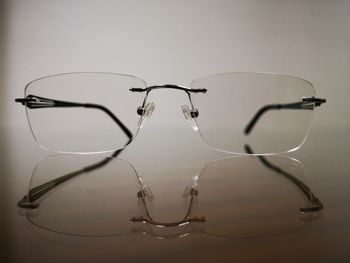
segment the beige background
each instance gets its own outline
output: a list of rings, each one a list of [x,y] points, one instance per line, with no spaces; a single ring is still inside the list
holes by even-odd
[[[302,77],[314,83],[318,95],[328,99],[327,106],[317,110],[315,125],[325,123],[340,126],[349,124],[350,72],[350,1],[312,0],[199,1],[111,1],[13,0],[6,3],[1,1],[1,72],[1,124],[27,126],[22,108],[12,102],[14,98],[22,95],[25,84],[35,78],[56,73],[76,71],[105,71],[123,73],[139,76],[151,84],[173,83],[187,85],[195,78],[214,73],[233,71],[264,71],[285,73]]]

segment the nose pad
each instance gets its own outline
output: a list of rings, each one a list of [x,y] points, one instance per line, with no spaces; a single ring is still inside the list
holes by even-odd
[[[186,119],[189,123],[191,126],[191,127],[194,131],[198,131],[198,127],[193,117],[192,116],[191,111],[187,105],[183,105],[181,106],[182,110],[182,111]]]
[[[144,109],[143,111],[144,111],[142,116],[141,117],[139,121],[139,125],[140,129],[143,128],[144,125],[147,119],[149,119],[152,114],[153,113],[155,108],[155,104],[152,102],[153,103],[148,103]]]

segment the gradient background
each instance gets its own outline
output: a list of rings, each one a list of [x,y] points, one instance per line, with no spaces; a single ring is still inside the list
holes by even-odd
[[[1,90],[1,125],[15,125],[27,128],[23,108],[13,103],[14,98],[22,95],[25,84],[36,78],[57,73],[77,71],[103,71],[130,74],[145,79],[148,84],[174,83],[180,85],[188,85],[193,79],[214,73],[233,71],[265,71],[283,73],[299,76],[312,82],[315,86],[318,96],[328,98],[327,110],[320,109],[315,122],[325,122],[342,126],[348,124],[350,89],[350,0],[298,0],[198,1],[105,1],[77,0],[73,1],[59,0],[13,0],[1,2]]]

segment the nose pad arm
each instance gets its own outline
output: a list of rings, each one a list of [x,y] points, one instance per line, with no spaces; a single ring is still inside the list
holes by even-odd
[[[186,105],[181,105],[182,111],[186,119],[189,123],[194,131],[198,131],[198,127],[196,123],[194,118],[198,117],[199,113],[197,109],[190,110],[188,106]]]
[[[155,104],[152,102],[147,104],[146,107],[138,107],[137,112],[141,117],[139,121],[139,127],[142,128],[143,128],[145,121],[150,118],[150,117],[154,111],[155,107]]]
[[[189,186],[186,187],[182,195],[182,201],[183,203],[187,200],[189,196],[192,196],[197,197],[198,195],[198,191],[197,189],[199,176],[198,175],[194,175],[196,176],[193,176],[192,181]]]

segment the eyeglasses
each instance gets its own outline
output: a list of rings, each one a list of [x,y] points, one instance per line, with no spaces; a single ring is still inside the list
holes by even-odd
[[[106,152],[124,148],[131,143],[155,109],[155,105],[152,101],[152,94],[167,89],[185,93],[188,100],[181,107],[182,112],[193,129],[198,132],[207,144],[216,149],[231,153],[245,153],[244,145],[249,144],[254,145],[256,154],[282,153],[298,149],[306,139],[314,109],[327,101],[325,99],[317,98],[312,84],[305,80],[292,76],[268,73],[242,72],[218,74],[196,79],[187,87],[170,84],[149,86],[141,79],[128,75],[109,73],[80,72],[54,75],[34,80],[26,85],[24,98],[18,98],[14,101],[25,104],[27,116],[32,133],[38,144],[47,149],[59,152],[76,153]]]

